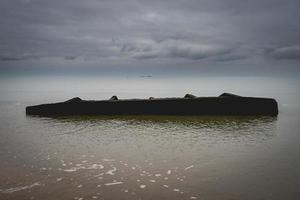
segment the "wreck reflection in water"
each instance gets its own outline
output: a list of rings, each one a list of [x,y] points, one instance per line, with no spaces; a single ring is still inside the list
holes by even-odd
[[[248,139],[257,141],[266,139],[274,134],[274,130],[277,117],[265,116],[146,116],[79,116],[57,117],[50,118],[28,117],[29,119],[34,120],[41,121],[45,124],[62,129],[56,134],[96,134],[98,131],[100,137],[108,133],[112,136],[117,133],[119,137],[130,136],[137,136],[141,134],[144,136],[158,137],[162,136],[167,137],[172,137],[176,136],[179,139],[185,138],[186,139],[190,138],[191,140],[209,138],[215,142],[227,140],[237,142],[240,140]],[[118,139],[117,135],[114,139]]]

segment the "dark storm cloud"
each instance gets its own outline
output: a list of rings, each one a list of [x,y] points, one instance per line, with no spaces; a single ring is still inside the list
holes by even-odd
[[[9,56],[1,55],[0,58],[1,61],[18,61],[27,60],[34,59],[38,59],[41,57],[35,56]]]
[[[300,46],[288,46],[286,47],[282,47],[274,49],[271,53],[272,56],[277,59],[285,59],[300,60]]]
[[[1,58],[0,56],[0,60],[3,61],[16,61],[25,60],[25,58],[19,57],[10,57],[2,56]]]
[[[79,60],[100,60],[106,63],[121,63],[126,61],[128,65],[135,60],[143,60],[148,63],[157,60],[163,60],[165,64],[172,63],[177,60],[184,60],[194,62],[226,62],[251,59],[300,60],[300,25],[298,21],[300,17],[300,0],[253,0],[249,1],[233,0],[169,0],[161,1],[155,0],[149,1],[123,0],[0,0],[0,61],[7,62],[40,59],[46,59],[51,65],[51,59],[61,58],[64,62],[75,62]]]

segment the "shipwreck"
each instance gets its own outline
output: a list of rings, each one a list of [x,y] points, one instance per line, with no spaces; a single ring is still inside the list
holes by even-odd
[[[78,97],[73,98],[64,102],[37,105],[26,107],[26,115],[51,116],[86,115],[255,115],[278,116],[278,105],[275,99],[271,98],[245,97],[228,93],[224,93],[217,97],[197,97],[188,93],[182,98],[157,98],[151,97],[147,99],[118,99],[116,95],[107,100],[101,100],[97,101],[91,100],[83,100]]]

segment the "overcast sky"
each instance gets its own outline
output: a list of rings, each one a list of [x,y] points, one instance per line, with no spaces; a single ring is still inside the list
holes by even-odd
[[[0,0],[0,68],[13,68],[17,70],[23,67],[33,67],[34,69],[85,68],[93,67],[99,70],[130,69],[158,69],[162,68],[170,70],[211,69],[215,71],[237,70],[256,71],[284,70],[299,71],[300,65],[300,0],[295,0]]]

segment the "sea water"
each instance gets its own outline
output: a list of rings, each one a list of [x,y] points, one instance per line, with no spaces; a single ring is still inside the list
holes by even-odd
[[[26,75],[28,76],[0,76],[0,199],[158,199],[295,199],[300,198],[299,188],[300,184],[300,97],[299,82],[296,78],[248,77],[146,77],[58,76]],[[198,96],[217,96],[224,92],[229,92],[244,96],[271,97],[277,99],[279,106],[279,117],[262,116],[258,117],[185,116],[96,116],[48,117],[26,116],[25,106],[64,101],[77,96],[87,100],[108,99],[115,94],[120,98],[183,97],[187,92]]]

